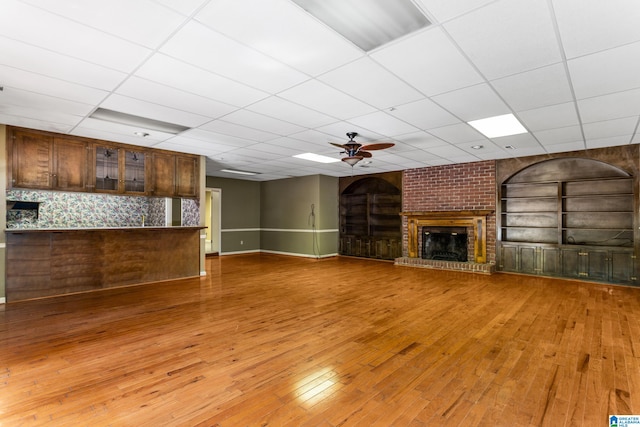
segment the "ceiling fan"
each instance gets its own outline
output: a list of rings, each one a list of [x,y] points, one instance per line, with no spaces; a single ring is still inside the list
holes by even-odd
[[[345,150],[340,154],[347,154],[347,157],[342,158],[341,160],[353,167],[357,163],[364,158],[369,158],[373,155],[368,151],[375,150],[379,150],[389,148],[395,145],[394,143],[375,143],[363,145],[353,140],[358,134],[355,132],[349,132],[345,135],[350,139],[346,144],[330,143],[330,144]]]

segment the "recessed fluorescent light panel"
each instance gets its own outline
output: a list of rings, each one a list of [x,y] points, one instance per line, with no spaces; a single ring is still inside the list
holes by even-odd
[[[292,0],[299,6],[366,52],[370,51],[384,44],[420,29],[429,26],[430,22],[411,0]]]
[[[519,134],[526,133],[528,132],[517,119],[511,114],[507,114],[505,115],[497,116],[473,121],[467,122],[469,124],[481,133],[488,138],[494,138]]]
[[[259,173],[255,172],[245,171],[240,170],[228,169],[222,169],[219,171],[223,172],[235,174],[244,175],[256,175]]]
[[[152,130],[165,133],[176,134],[180,133],[189,129],[189,128],[181,125],[165,122],[115,111],[102,108],[99,108],[91,114],[90,117],[96,119],[114,123],[127,125],[147,130]]]
[[[304,153],[302,154],[294,155],[293,157],[311,161],[322,163],[330,163],[339,162],[340,160],[341,159],[337,159],[312,153]]]

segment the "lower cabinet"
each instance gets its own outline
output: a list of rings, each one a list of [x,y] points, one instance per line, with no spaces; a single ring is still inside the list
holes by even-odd
[[[559,247],[540,245],[502,243],[500,249],[501,260],[498,268],[503,271],[572,278],[610,283],[633,284],[637,283],[634,249],[628,248],[570,247]]]
[[[350,256],[355,256],[371,258],[386,259],[391,260],[402,256],[402,248],[401,241],[395,239],[379,238],[365,238],[353,236],[344,236],[340,238],[340,254]]]

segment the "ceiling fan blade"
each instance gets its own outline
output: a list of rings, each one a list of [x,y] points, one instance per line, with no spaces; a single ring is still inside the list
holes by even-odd
[[[330,142],[330,144],[339,148],[347,150],[349,148],[343,144],[334,143]]]
[[[370,158],[372,157],[372,153],[366,152],[368,151],[363,151],[361,148],[358,152],[358,155],[363,157],[366,158]]]
[[[394,146],[396,144],[392,143],[375,143],[371,144],[365,145],[360,148],[360,150],[377,150],[386,149]]]

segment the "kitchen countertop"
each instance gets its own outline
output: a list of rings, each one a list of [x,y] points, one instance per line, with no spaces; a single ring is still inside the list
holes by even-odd
[[[75,232],[98,231],[137,231],[141,230],[150,231],[185,230],[190,230],[203,229],[208,228],[205,226],[146,226],[142,227],[91,227],[81,228],[83,227],[75,228],[19,228],[5,229],[5,233],[21,233],[64,232]]]

